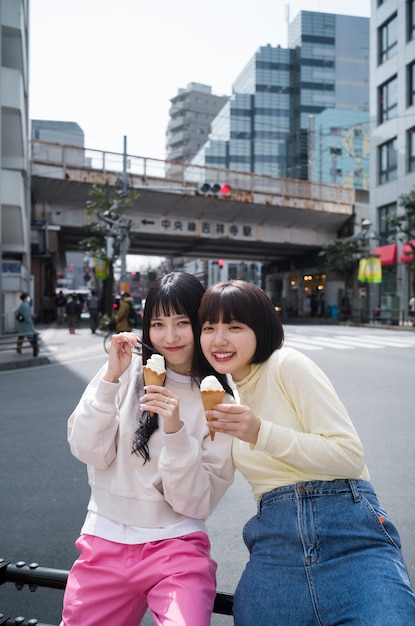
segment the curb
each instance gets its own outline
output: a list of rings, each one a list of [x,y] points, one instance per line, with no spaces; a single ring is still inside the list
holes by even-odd
[[[48,357],[44,356],[40,356],[21,360],[17,360],[0,363],[0,371],[5,371],[9,370],[20,369],[35,366],[46,365],[51,363],[51,361]]]

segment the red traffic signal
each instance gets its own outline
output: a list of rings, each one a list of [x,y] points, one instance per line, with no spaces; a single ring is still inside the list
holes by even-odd
[[[218,265],[221,269],[224,265],[224,261],[223,259],[219,259],[217,262]]]
[[[231,190],[231,186],[227,183],[215,183],[205,182],[201,183],[197,186],[196,193],[198,195],[210,196],[221,197],[226,197],[230,196]]]

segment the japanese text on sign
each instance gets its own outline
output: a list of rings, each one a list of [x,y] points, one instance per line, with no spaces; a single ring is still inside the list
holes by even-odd
[[[242,225],[221,223],[219,222],[214,223],[205,221],[200,222],[200,234],[218,236],[224,236],[229,235],[233,237],[246,237],[248,238],[253,236],[252,227],[251,225]],[[162,228],[166,231],[172,232],[193,233],[197,232],[197,221],[175,220],[164,219],[161,223]]]

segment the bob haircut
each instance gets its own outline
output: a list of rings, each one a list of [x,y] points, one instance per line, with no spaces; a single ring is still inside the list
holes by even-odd
[[[281,321],[271,301],[264,291],[252,284],[241,280],[218,283],[209,288],[203,296],[199,311],[199,324],[201,329],[205,323],[215,324],[220,323],[228,324],[234,321],[243,323],[253,330],[256,337],[257,347],[251,363],[256,364],[266,361],[276,349],[281,348],[284,338],[284,333]]]
[[[199,335],[197,320],[198,309],[205,290],[200,281],[192,275],[184,272],[172,272],[155,280],[147,293],[143,316],[142,339],[144,344],[151,346],[150,333],[151,319],[163,315],[167,316],[174,315],[184,315],[189,318],[195,340],[195,346],[190,373],[193,378],[201,378],[207,375],[215,375],[227,392],[233,394],[226,377],[217,373],[208,363],[201,352],[197,339]],[[143,363],[146,363],[148,359],[154,352],[142,345]]]

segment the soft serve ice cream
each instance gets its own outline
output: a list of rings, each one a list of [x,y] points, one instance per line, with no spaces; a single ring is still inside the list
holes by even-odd
[[[165,360],[163,356],[158,354],[153,354],[147,361],[145,366],[143,366],[143,373],[145,385],[156,385],[163,386],[165,380],[166,374]],[[155,413],[150,413],[151,417]]]
[[[202,400],[205,411],[213,409],[215,405],[222,402],[225,394],[225,390],[223,388],[221,384],[215,376],[211,375],[205,377],[201,382],[200,388]],[[210,437],[213,442],[215,437],[215,432],[210,431]]]

